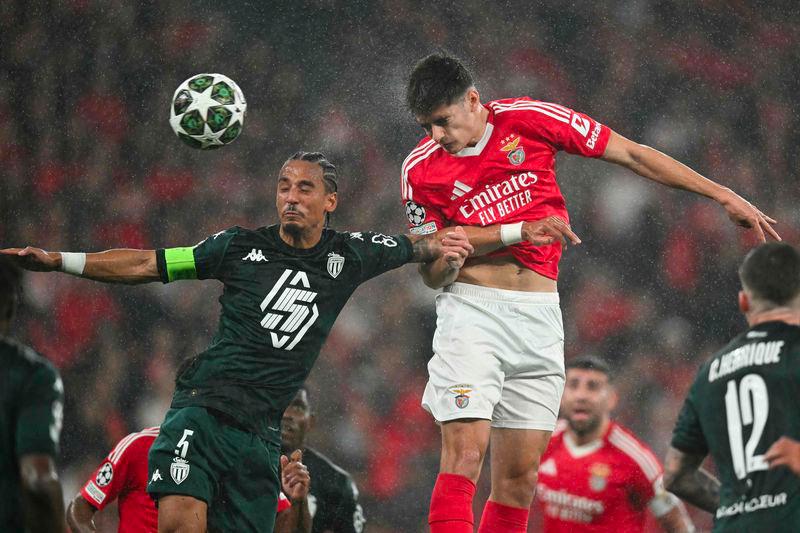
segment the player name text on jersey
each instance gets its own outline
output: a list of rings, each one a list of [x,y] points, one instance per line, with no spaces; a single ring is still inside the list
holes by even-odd
[[[772,364],[780,362],[780,353],[784,345],[784,341],[771,341],[769,342],[761,342],[742,346],[713,360],[709,368],[708,381],[711,382],[733,373],[745,367]]]

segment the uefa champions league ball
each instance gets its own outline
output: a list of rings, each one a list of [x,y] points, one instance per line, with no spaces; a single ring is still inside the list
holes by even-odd
[[[238,137],[241,132],[246,112],[246,103],[242,91],[234,81],[224,75],[215,73],[204,73],[193,76],[182,83],[175,92],[171,104],[169,121],[173,130],[180,139],[194,148],[203,149],[214,149],[230,143]]]

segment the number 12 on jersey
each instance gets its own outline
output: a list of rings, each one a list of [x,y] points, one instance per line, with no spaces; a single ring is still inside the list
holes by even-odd
[[[767,469],[768,465],[763,454],[755,456],[755,450],[758,445],[767,421],[769,410],[769,401],[766,383],[759,374],[748,374],[741,379],[738,388],[735,380],[728,381],[725,399],[727,423],[733,466],[738,479],[743,479],[750,473]],[[752,425],[752,432],[745,446],[743,438],[743,426]]]

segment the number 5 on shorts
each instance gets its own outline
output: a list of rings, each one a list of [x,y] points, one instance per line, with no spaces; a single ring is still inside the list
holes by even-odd
[[[189,442],[187,438],[193,435],[194,431],[189,429],[184,429],[183,435],[179,441],[177,445],[175,450],[175,454],[180,456],[181,458],[185,459],[188,450]]]

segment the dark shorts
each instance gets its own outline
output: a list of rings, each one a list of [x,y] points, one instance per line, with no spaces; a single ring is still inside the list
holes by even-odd
[[[207,522],[209,532],[226,531],[244,532],[273,530],[280,487],[279,476],[279,446],[234,425],[221,414],[214,414],[202,406],[168,410],[158,436],[151,447],[148,458],[149,480],[147,491],[154,499],[168,495],[187,495],[206,502],[208,506]]]

